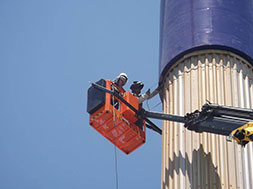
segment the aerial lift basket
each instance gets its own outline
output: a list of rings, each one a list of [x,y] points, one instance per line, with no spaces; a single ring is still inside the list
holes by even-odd
[[[98,89],[93,86],[91,86],[88,90],[87,112],[90,114],[90,118],[89,122],[91,126],[126,154],[130,153],[145,143],[146,137],[146,132],[145,121],[144,123],[143,130],[134,123],[137,121],[136,114],[127,106],[123,103],[120,103],[119,109],[115,108],[112,104],[112,99],[114,98],[114,100],[120,102],[118,98],[112,96],[111,94],[105,92]],[[131,94],[130,92],[126,92],[119,88],[110,81],[102,79],[95,83],[104,87],[109,90],[111,90],[113,85],[118,88],[118,89],[123,95],[124,100],[131,104],[134,108],[138,110],[138,99]]]

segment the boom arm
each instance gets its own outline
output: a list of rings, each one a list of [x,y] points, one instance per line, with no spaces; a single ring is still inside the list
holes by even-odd
[[[185,118],[186,120],[185,127],[191,130],[198,132],[206,132],[218,134],[227,136],[234,130],[249,122],[250,118],[249,113],[251,110],[248,109],[236,108],[225,106],[221,106],[209,103],[202,106],[202,110],[200,111],[196,111],[192,113],[188,114],[186,114]]]
[[[184,126],[188,129],[199,133],[203,132],[212,133],[220,135],[224,135],[234,139],[240,144],[244,147],[249,141],[253,141],[253,122],[249,122],[253,119],[253,110],[249,109],[239,108],[224,106],[213,104],[208,103],[202,106],[202,110],[200,111],[196,110],[195,112],[186,114],[184,117],[182,116],[173,115],[161,113],[144,111],[144,115],[147,117],[164,120],[179,122],[184,123]]]
[[[185,116],[181,116],[156,112],[147,111],[143,109],[137,110],[129,103],[123,99],[120,95],[113,91],[107,89],[95,83],[92,83],[93,86],[105,92],[107,92],[113,95],[135,112],[137,117],[143,119],[148,123],[147,127],[161,134],[162,134],[162,130],[147,118],[152,118],[156,119],[165,120],[183,123],[186,128],[192,131],[199,132],[199,133],[203,132],[212,133],[220,135],[229,136],[234,139],[244,147],[249,141],[253,141],[253,122],[249,122],[253,119],[253,110],[249,109],[239,108],[224,106],[208,103],[202,106],[202,110],[200,111],[196,110],[195,112],[186,114]]]

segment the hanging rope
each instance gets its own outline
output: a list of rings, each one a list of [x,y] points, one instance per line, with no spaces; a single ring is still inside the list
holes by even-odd
[[[116,147],[114,144],[114,151],[115,165],[115,170],[116,184],[116,189],[118,189],[118,174],[117,161],[117,154]]]
[[[150,94],[151,95],[147,98],[146,102],[146,105],[149,111],[153,110],[155,108],[163,102],[160,102],[151,108],[150,108],[149,104],[149,100],[155,96],[159,93],[163,86],[163,85],[159,86]],[[156,86],[156,83],[150,87],[150,88],[154,88],[152,87]]]
[[[163,103],[161,102],[158,103],[154,106],[150,109],[152,110],[161,104]]]
[[[149,104],[149,97],[146,101],[146,105],[148,110],[151,111]],[[147,88],[149,89],[153,89],[157,84],[158,83],[155,83],[151,86]]]
[[[116,189],[118,189],[118,172],[117,159],[117,155],[116,142],[116,138],[115,136],[114,147],[114,154],[115,170],[115,175]],[[116,128],[115,121],[115,112],[113,107],[113,127]],[[116,97],[112,96],[113,106],[115,105],[115,98]],[[112,91],[114,91],[114,87],[112,87]]]
[[[149,102],[149,100],[146,100],[146,105],[149,111],[150,111]]]

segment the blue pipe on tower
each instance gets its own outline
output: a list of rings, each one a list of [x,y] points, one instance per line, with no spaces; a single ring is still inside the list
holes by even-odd
[[[169,68],[178,60],[186,54],[197,50],[210,49],[217,49],[230,51],[242,57],[253,64],[253,0],[161,0],[161,12],[160,35],[160,59],[159,68],[160,82],[162,81]]]

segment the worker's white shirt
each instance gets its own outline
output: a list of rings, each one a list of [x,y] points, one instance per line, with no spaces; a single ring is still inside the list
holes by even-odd
[[[146,100],[147,100],[149,96],[147,94],[143,94],[139,97],[138,98],[138,103],[140,104]]]

